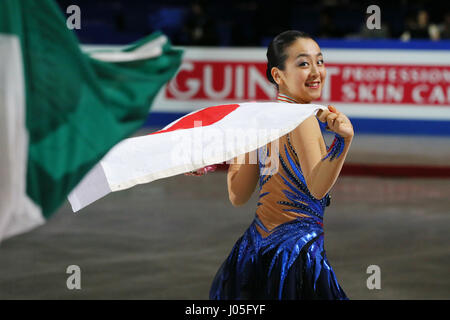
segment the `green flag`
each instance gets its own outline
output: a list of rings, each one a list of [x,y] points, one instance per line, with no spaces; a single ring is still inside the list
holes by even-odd
[[[51,0],[0,0],[0,52],[4,57],[0,62],[0,73],[9,73],[4,80],[9,86],[0,89],[0,107],[5,115],[5,127],[19,125],[6,120],[9,115],[19,113],[21,80],[23,82],[24,122],[27,137],[25,198],[45,221],[65,200],[68,194],[91,168],[102,158],[109,149],[141,127],[147,116],[153,100],[163,85],[174,76],[181,62],[182,51],[171,47],[169,40],[158,32],[124,49],[113,51],[83,52],[74,34],[67,28],[65,18],[56,4]],[[25,216],[17,220],[17,207],[6,209],[0,206],[0,239],[19,233],[31,228]],[[2,142],[2,153],[0,163],[8,163],[12,167],[18,166],[10,156],[20,148],[18,144],[11,146],[11,139]],[[2,192],[10,187],[2,179]],[[20,66],[10,61],[19,61]]]

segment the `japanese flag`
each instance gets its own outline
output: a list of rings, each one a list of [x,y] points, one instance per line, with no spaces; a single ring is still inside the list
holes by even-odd
[[[309,117],[327,108],[321,105],[268,102],[260,103],[250,102],[246,103],[214,106],[201,109],[188,114],[180,118],[158,131],[148,135],[126,139],[121,142],[111,149],[101,161],[90,171],[70,194],[68,198],[74,213],[111,192],[127,189],[137,185],[199,169],[205,166],[225,162],[247,152],[253,151],[277,139],[293,130],[302,122]]]

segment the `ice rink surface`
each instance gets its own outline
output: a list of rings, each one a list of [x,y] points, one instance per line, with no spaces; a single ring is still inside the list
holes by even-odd
[[[243,207],[233,207],[228,200],[225,171],[217,171],[202,177],[175,176],[111,194],[75,214],[71,210],[67,201],[45,225],[30,232],[7,240],[0,244],[0,299],[208,299],[209,287],[216,272],[236,241],[252,221],[256,207],[257,193]],[[324,224],[326,255],[349,299],[450,299],[450,179],[366,177],[341,176],[331,191],[331,205],[326,208]],[[356,136],[347,159],[347,163],[389,163],[439,165],[450,165],[450,138],[427,137],[371,136]],[[75,264],[81,268],[81,290],[69,290],[66,285],[67,277],[66,268]],[[381,273],[381,289],[368,289],[367,280],[371,275],[366,272],[370,265],[379,265]]]

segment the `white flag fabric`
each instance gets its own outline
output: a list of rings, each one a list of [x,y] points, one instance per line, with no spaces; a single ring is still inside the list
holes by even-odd
[[[0,34],[0,241],[37,227],[45,222],[39,207],[34,204],[27,194],[26,189],[27,158],[28,152],[28,134],[26,129],[25,90],[25,85],[22,61],[22,56],[19,38],[13,35]]]
[[[309,117],[316,114],[318,110],[327,108],[321,105],[268,102],[261,103],[250,102],[238,104],[223,105],[204,108],[193,112],[175,121],[158,131],[148,135],[126,139],[115,146],[84,178],[70,194],[68,198],[74,213],[111,192],[122,190],[141,184],[195,170],[210,165],[228,161],[238,156],[255,150],[277,139],[293,130],[302,122]]]

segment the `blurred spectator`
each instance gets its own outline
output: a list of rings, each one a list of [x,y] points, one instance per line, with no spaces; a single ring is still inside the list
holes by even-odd
[[[427,11],[422,9],[418,11],[415,21],[411,17],[407,17],[405,24],[406,24],[405,32],[401,36],[402,41],[407,41],[411,39],[424,39],[439,40],[439,30],[435,24],[429,24],[429,15]]]
[[[440,39],[450,39],[450,12],[447,12],[444,17],[444,21],[442,23],[439,27],[440,37]]]
[[[183,30],[185,34],[186,38],[185,40],[187,45],[202,46],[211,46],[218,45],[219,41],[218,36],[216,29],[216,25],[211,17],[205,11],[205,7],[203,1],[196,1],[191,4],[190,11],[186,20]]]

